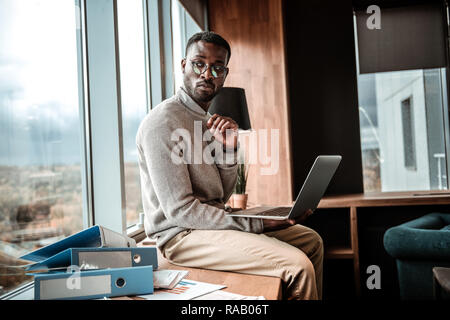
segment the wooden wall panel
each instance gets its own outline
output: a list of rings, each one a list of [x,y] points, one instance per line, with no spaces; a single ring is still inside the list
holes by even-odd
[[[231,44],[231,59],[229,64],[230,72],[224,86],[245,88],[252,127],[259,137],[259,129],[267,129],[269,143],[271,129],[279,129],[279,161],[278,172],[273,175],[261,175],[261,169],[269,165],[263,165],[258,156],[258,163],[250,166],[249,178],[247,190],[250,204],[259,204],[280,205],[292,203],[292,172],[288,101],[287,97],[285,52],[283,22],[283,9],[282,0],[209,0],[209,24],[210,30],[219,33]],[[247,138],[240,142],[248,150]],[[270,143],[268,148],[270,156]]]

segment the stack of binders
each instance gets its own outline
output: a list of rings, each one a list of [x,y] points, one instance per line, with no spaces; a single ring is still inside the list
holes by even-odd
[[[156,248],[149,247],[145,248],[137,248],[134,240],[123,235],[100,226],[96,225],[48,246],[41,248],[20,258],[31,262],[27,267],[27,271],[34,276],[34,295],[36,300],[61,299],[92,299],[131,295],[152,294],[154,290],[153,273],[158,267]]]

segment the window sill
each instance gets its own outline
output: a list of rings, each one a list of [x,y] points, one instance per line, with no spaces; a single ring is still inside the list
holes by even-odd
[[[18,288],[11,291],[1,296],[0,295],[0,300],[34,300],[34,281],[31,281],[26,283]]]
[[[145,239],[147,237],[143,226],[138,224],[134,225],[133,225],[127,228],[126,232],[128,237],[132,238],[138,243]]]

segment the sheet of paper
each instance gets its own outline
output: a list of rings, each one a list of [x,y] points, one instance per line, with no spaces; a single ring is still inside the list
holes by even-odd
[[[158,271],[154,271],[154,288],[172,288],[188,274],[188,271],[180,270],[156,270]]]
[[[194,300],[266,300],[264,296],[248,296],[227,292],[222,290],[218,290],[213,292],[212,292],[193,299]]]
[[[169,289],[171,289],[175,287],[182,279],[186,277],[189,272],[187,271],[180,271],[174,281],[170,284]]]
[[[154,294],[144,295],[138,296],[148,300],[189,300],[209,293],[226,287],[227,286],[207,283],[191,280],[182,280],[172,289],[155,289]]]

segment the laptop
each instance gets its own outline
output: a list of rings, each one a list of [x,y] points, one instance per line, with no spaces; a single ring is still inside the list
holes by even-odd
[[[241,217],[257,218],[281,220],[290,219],[295,219],[301,216],[307,209],[315,210],[326,190],[341,161],[342,157],[338,155],[321,155],[316,158],[298,195],[293,206],[276,206],[278,207],[262,206],[256,207],[243,210],[239,210],[228,214],[228,216]]]

